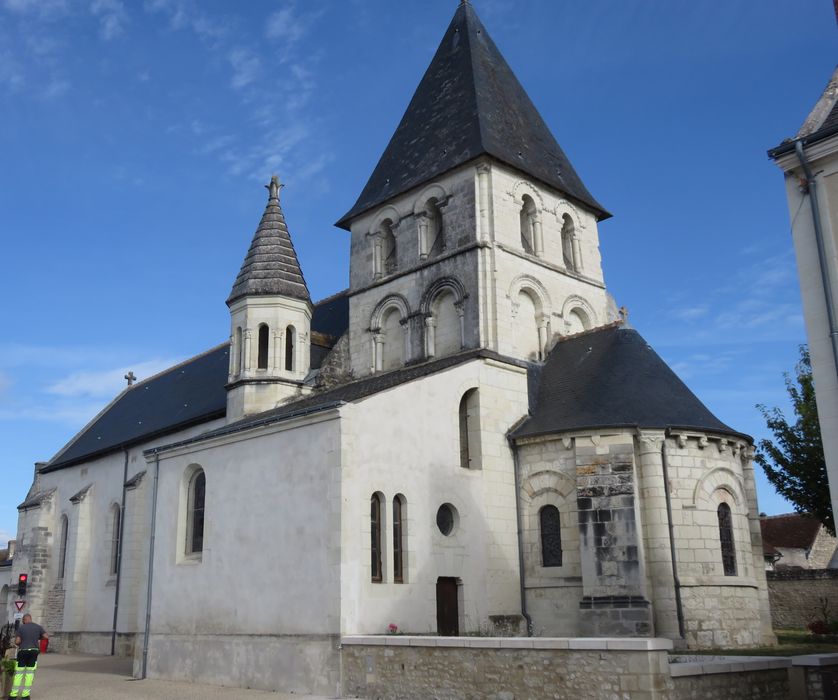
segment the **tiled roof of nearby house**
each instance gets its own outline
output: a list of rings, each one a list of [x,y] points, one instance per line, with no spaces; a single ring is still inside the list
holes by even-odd
[[[814,516],[793,513],[773,516],[764,516],[760,518],[761,531],[764,544],[769,544],[775,548],[792,548],[808,550],[812,547],[822,525]]]
[[[635,330],[613,325],[561,340],[554,348],[540,372],[537,394],[530,417],[511,433],[517,438],[577,430],[611,427],[680,428],[741,436],[712,414]]]
[[[227,393],[225,388],[229,372],[228,344],[225,343],[125,389],[84,428],[73,439],[70,443],[42,468],[42,472],[53,471],[188,427],[222,417],[226,414]],[[333,337],[341,336],[348,326],[348,306],[346,296],[335,295],[314,307],[312,330]],[[311,343],[311,368],[318,369],[328,353],[328,347]]]
[[[275,175],[268,186],[269,192],[269,200],[227,302],[228,306],[243,296],[279,295],[311,302],[310,297],[280,204],[279,197],[280,185]]]
[[[805,146],[830,137],[838,132],[838,67],[836,67],[826,88],[794,138],[786,140],[776,147],[768,151],[769,157],[776,158],[794,150],[794,142],[800,140]]]
[[[464,2],[458,9],[394,134],[356,203],[336,225],[347,229],[351,219],[395,196],[406,192],[482,155],[487,154],[547,184],[587,207],[601,219],[610,216],[587,190],[536,108],[492,40],[470,4]]]

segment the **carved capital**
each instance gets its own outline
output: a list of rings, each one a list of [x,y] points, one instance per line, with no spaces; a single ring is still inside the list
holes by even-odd
[[[641,453],[660,453],[665,437],[662,432],[642,432],[639,436],[639,438]]]
[[[708,446],[709,442],[707,437],[705,436],[701,436],[698,441],[698,446],[700,449],[704,449]]]
[[[562,439],[562,443],[565,449],[568,450],[572,449],[573,443],[573,438],[569,437],[565,437],[563,438]]]

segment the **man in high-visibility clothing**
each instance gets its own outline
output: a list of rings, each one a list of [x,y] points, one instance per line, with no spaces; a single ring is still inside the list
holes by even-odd
[[[18,647],[16,664],[10,698],[29,698],[37,665],[37,660],[40,649],[39,643],[41,639],[49,639],[43,627],[33,622],[31,614],[25,614],[22,619],[22,623],[16,631],[15,643]]]

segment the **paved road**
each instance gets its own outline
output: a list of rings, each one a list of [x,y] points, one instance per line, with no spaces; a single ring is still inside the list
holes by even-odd
[[[320,696],[292,695],[262,691],[225,688],[186,683],[151,680],[135,680],[131,678],[131,660],[121,658],[78,655],[49,654],[40,655],[32,694],[33,700],[133,700],[228,700],[232,698],[252,700],[326,700]]]

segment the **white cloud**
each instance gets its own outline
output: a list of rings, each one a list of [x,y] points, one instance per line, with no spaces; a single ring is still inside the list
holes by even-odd
[[[100,397],[107,398],[112,397],[119,393],[126,385],[125,375],[130,369],[140,381],[178,363],[173,359],[154,359],[137,363],[127,363],[122,367],[97,370],[87,370],[74,372],[48,386],[45,392],[55,395],[69,397]]]
[[[71,89],[71,84],[69,81],[61,79],[52,79],[44,89],[41,96],[46,100],[56,99],[67,93]]]
[[[0,6],[10,12],[22,15],[37,15],[43,19],[58,19],[67,12],[68,6],[66,0],[0,0]]]
[[[100,22],[100,36],[106,41],[112,40],[123,34],[125,25],[128,21],[128,16],[122,0],[92,0],[90,6],[90,10],[94,16],[98,17]]]
[[[233,76],[231,80],[231,86],[238,91],[255,81],[259,74],[261,65],[258,57],[247,49],[238,48],[229,52],[228,59],[233,69]]]

